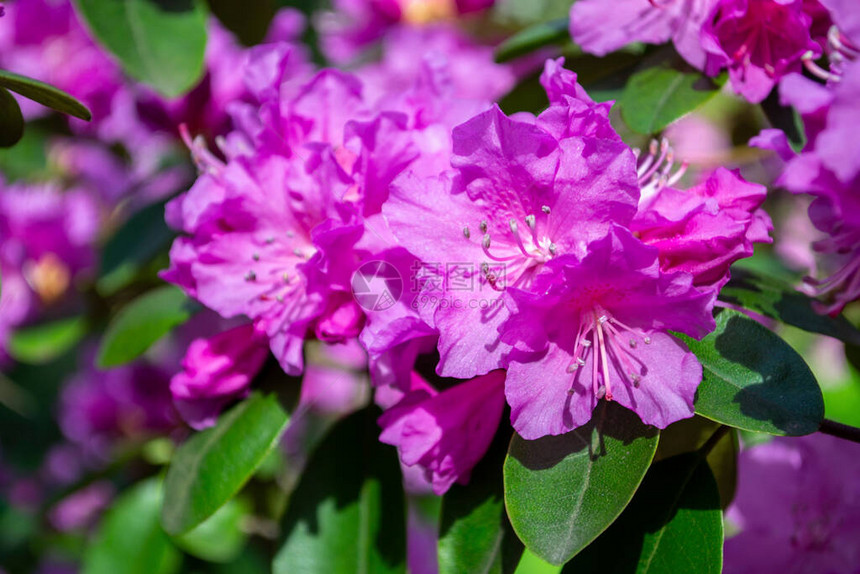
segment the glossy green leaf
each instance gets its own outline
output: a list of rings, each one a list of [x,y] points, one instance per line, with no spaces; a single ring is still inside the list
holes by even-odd
[[[233,498],[225,504],[204,522],[189,532],[174,539],[177,545],[190,554],[210,562],[228,562],[238,557],[244,546],[248,535],[243,531],[242,524],[250,512],[250,504],[242,498]]]
[[[101,276],[98,281],[98,290],[104,295],[112,294],[130,282],[145,264],[153,260],[158,253],[167,249],[175,234],[168,227],[164,219],[165,202],[158,202],[136,212],[120,227],[106,243],[101,255]]]
[[[538,23],[523,30],[512,36],[504,42],[496,49],[495,58],[497,62],[502,63],[530,53],[547,46],[570,41],[570,36],[567,18]]]
[[[0,69],[0,86],[17,93],[26,98],[59,112],[87,121],[91,120],[91,113],[85,105],[66,92],[43,82]]]
[[[714,82],[697,72],[685,72],[669,68],[655,67],[638,72],[630,78],[618,102],[624,120],[633,131],[647,135],[658,133],[671,123],[692,111],[716,94],[719,88]]]
[[[816,432],[824,415],[824,405],[821,391],[812,373],[801,357],[786,343],[766,327],[736,311],[724,310],[716,316],[716,330],[700,341],[681,336],[703,365],[703,380],[698,389],[695,405],[697,413],[715,421],[740,429],[779,435],[798,436]]]
[[[130,76],[153,87],[169,98],[181,95],[193,87],[202,76],[206,41],[207,12],[202,0],[75,0],[76,8],[97,40],[118,58],[123,68]]]
[[[849,343],[860,344],[860,331],[849,322],[844,316],[832,317],[818,313],[813,306],[814,300],[797,291],[793,286],[775,277],[770,277],[745,269],[733,268],[731,281],[720,291],[720,299],[804,330],[830,336]]]
[[[0,147],[10,147],[14,145],[22,138],[24,129],[24,122],[21,110],[17,102],[8,90],[0,87]]]
[[[153,344],[177,326],[185,322],[192,316],[192,304],[181,290],[173,286],[162,286],[143,295],[132,301],[115,316],[106,329],[97,357],[97,365],[101,368],[108,368],[128,363],[141,355]]]
[[[237,494],[277,443],[288,423],[288,416],[273,395],[265,396],[255,393],[220,417],[216,425],[193,436],[176,451],[165,478],[165,501],[162,513],[162,523],[167,531],[174,535],[184,534],[202,523]]]
[[[8,345],[8,350],[11,356],[17,360],[25,363],[38,364],[50,361],[58,357],[76,345],[85,334],[87,329],[86,322],[82,317],[74,317],[40,324],[23,328],[16,331],[11,335]]]
[[[504,508],[503,464],[510,437],[510,428],[503,425],[485,457],[473,470],[467,485],[454,484],[442,498],[442,513],[438,546],[439,574],[458,574],[464,572],[481,572],[489,574],[500,574],[515,571],[523,551],[523,546],[512,529]]]
[[[376,421],[379,409],[368,408],[352,415],[339,423],[316,450],[290,500],[283,523],[283,540],[273,564],[274,574],[352,574],[358,572],[381,574],[405,572],[405,522],[404,499],[396,450],[379,442]]]
[[[564,435],[528,441],[516,436],[512,440],[504,467],[505,485],[505,502],[510,520],[518,536],[531,551],[552,564],[563,564],[589,544],[615,520],[629,502],[646,472],[657,448],[658,432],[651,427],[646,427],[634,413],[616,404],[600,401],[589,423]]]
[[[661,432],[660,440],[654,461],[663,460],[677,455],[696,451],[701,448],[721,425],[698,415],[688,419],[683,419],[672,424]],[[737,468],[738,440],[736,432],[732,430],[724,435],[710,451],[706,459],[719,487],[722,509],[727,508],[733,500],[737,484]]]
[[[103,519],[98,534],[85,552],[82,573],[89,574],[171,574],[179,571],[181,555],[161,527],[158,518],[163,494],[160,480],[149,479],[134,486],[115,501]]]
[[[698,453],[687,453],[656,462],[649,471],[632,501],[615,523],[590,546],[567,565],[562,572],[573,574],[675,574],[679,573],[720,574],[722,566],[723,526],[719,494],[713,475]]]

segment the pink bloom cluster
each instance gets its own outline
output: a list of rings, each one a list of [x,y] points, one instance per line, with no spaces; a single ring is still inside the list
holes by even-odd
[[[633,42],[660,44],[671,40],[680,55],[692,66],[714,76],[727,69],[734,90],[753,103],[761,102],[785,74],[800,71],[804,59],[816,58],[824,52],[831,15],[818,0],[581,0],[572,6],[570,26],[572,38],[587,52],[602,56]]]
[[[254,99],[231,107],[237,129],[220,141],[220,159],[198,141],[191,145],[202,173],[191,190],[168,205],[168,221],[183,233],[171,249],[171,266],[162,276],[225,317],[248,317],[253,322],[235,337],[227,333],[197,344],[174,383],[175,391],[221,404],[244,393],[249,376],[260,366],[253,337],[262,335],[287,374],[302,373],[304,342],[312,338],[333,345],[359,340],[367,353],[377,401],[384,409],[381,440],[398,446],[403,464],[418,467],[437,494],[464,480],[489,445],[508,403],[513,427],[527,439],[564,433],[587,422],[599,399],[614,400],[637,412],[644,422],[662,427],[693,414],[693,398],[703,373],[697,359],[672,332],[701,337],[713,329],[712,306],[733,262],[752,253],[753,242],[769,241],[770,220],[760,208],[766,191],[721,168],[689,190],[679,190],[664,154],[638,157],[609,125],[610,104],[594,103],[560,61],[548,61],[541,79],[551,105],[542,114],[508,116],[492,104],[510,71],[483,60],[482,73],[499,77],[479,90],[467,82],[456,53],[428,49],[420,63],[408,71],[393,55],[355,75],[329,69],[310,74],[287,44],[252,48],[244,74]],[[415,371],[421,355],[437,353],[440,381],[433,385]]]

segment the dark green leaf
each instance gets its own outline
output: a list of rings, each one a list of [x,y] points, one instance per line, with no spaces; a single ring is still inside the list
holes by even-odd
[[[0,69],[0,85],[27,98],[54,110],[87,121],[91,120],[91,113],[85,105],[66,92],[40,81],[6,71]]]
[[[615,520],[629,502],[646,472],[657,448],[658,434],[654,428],[644,426],[636,414],[616,404],[600,401],[589,424],[564,435],[527,441],[515,436],[511,442],[504,468],[506,505],[511,522],[519,537],[531,551],[552,564],[562,564],[588,545]]]
[[[698,414],[736,428],[779,435],[797,436],[816,432],[824,415],[824,405],[821,391],[812,373],[801,357],[786,343],[766,327],[736,311],[724,310],[716,316],[717,329],[701,341],[681,336],[703,365],[703,380],[698,389],[695,407]]]
[[[242,527],[242,523],[247,517],[250,511],[250,504],[241,498],[234,498],[229,501],[204,522],[189,532],[174,540],[180,547],[190,554],[210,562],[228,562],[236,558],[241,552],[246,541],[247,536]]]
[[[455,484],[444,496],[442,503],[442,515],[438,550],[439,574],[458,574],[464,572],[480,572],[490,574],[510,573],[516,568],[523,551],[523,546],[513,531],[504,508],[503,464],[511,432],[507,425],[502,425],[487,454],[473,470],[468,485]]]
[[[150,85],[168,97],[175,97],[183,94],[195,85],[202,75],[206,40],[207,11],[201,0],[75,0],[76,8],[97,40],[118,58],[125,71],[134,78]]]
[[[101,262],[101,276],[98,281],[99,291],[103,294],[112,294],[121,288],[139,272],[142,267],[168,246],[174,235],[164,220],[164,202],[158,202],[142,209],[130,217],[107,242],[102,253]]]
[[[733,267],[731,281],[720,291],[720,299],[740,306],[755,312],[805,330],[833,337],[849,343],[860,344],[860,331],[842,316],[832,317],[816,312],[813,306],[813,300],[799,292],[790,285],[777,278],[757,274],[750,270]]]
[[[273,565],[274,574],[349,574],[364,572],[380,574],[405,572],[405,531],[403,494],[396,449],[378,442],[377,409],[369,408],[358,412],[338,424],[316,451],[291,497],[283,525],[283,540]]]
[[[244,45],[251,46],[259,43],[264,40],[270,24],[276,12],[276,7],[273,0],[255,0],[251,2],[244,0],[208,0],[209,7],[213,13],[225,27],[235,34]]]
[[[521,31],[504,42],[496,49],[495,56],[496,61],[500,63],[511,60],[549,45],[570,41],[570,35],[567,18],[536,24]]]
[[[578,574],[598,573],[603,574],[674,574],[679,573],[720,574],[722,566],[723,526],[717,485],[708,467],[697,452],[680,455],[655,463],[648,473],[633,500],[618,520],[590,546],[567,565],[563,571]]]
[[[782,130],[786,135],[790,145],[795,152],[801,152],[806,144],[806,137],[805,130],[802,119],[797,111],[792,107],[782,105],[779,99],[778,90],[774,89],[761,104],[762,109],[771,125],[775,128]]]
[[[115,316],[108,326],[102,340],[97,359],[97,367],[108,368],[128,363],[141,355],[153,344],[177,326],[188,320],[192,314],[190,302],[181,290],[173,286],[163,286],[144,294],[130,303]]]
[[[181,556],[159,524],[158,517],[163,495],[160,480],[150,479],[138,484],[115,501],[103,519],[98,535],[85,553],[83,569],[84,574],[169,574],[178,572]]]
[[[221,417],[215,426],[193,436],[175,452],[165,480],[165,501],[162,513],[162,523],[167,531],[174,535],[184,534],[211,516],[237,493],[276,445],[288,422],[288,417],[273,395],[265,396],[255,393]]]
[[[14,332],[9,341],[8,350],[11,356],[19,361],[34,364],[38,364],[48,362],[60,356],[79,342],[86,332],[86,321],[81,317],[70,318],[23,328]]]
[[[16,144],[23,136],[24,124],[23,117],[19,105],[13,96],[5,88],[0,88],[0,147],[10,147]]]
[[[655,460],[659,461],[678,455],[698,451],[721,425],[698,415],[691,418],[678,421],[662,431]],[[736,433],[732,431],[723,435],[717,444],[713,446],[707,456],[707,462],[717,482],[719,488],[722,508],[727,508],[732,501],[736,492],[738,442]]]
[[[628,82],[618,102],[624,120],[632,130],[641,134],[649,135],[662,131],[666,126],[690,112],[716,94],[719,88],[714,82],[697,72],[685,72],[669,68],[656,67],[643,70],[633,75]]]

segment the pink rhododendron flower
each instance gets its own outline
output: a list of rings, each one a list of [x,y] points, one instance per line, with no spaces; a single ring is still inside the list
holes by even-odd
[[[659,44],[672,40],[679,54],[693,66],[700,69],[704,68],[706,56],[699,39],[701,29],[718,0],[580,0],[572,5],[570,17],[570,29],[573,39],[588,53],[602,56],[635,42]]]
[[[225,331],[207,339],[196,339],[190,345],[182,362],[182,371],[173,376],[170,383],[170,390],[177,409],[185,421],[196,430],[214,425],[221,410],[232,401],[246,396],[249,391],[251,381],[260,369],[268,355],[268,347],[265,335],[257,332],[253,325],[247,324]]]
[[[692,274],[694,285],[701,289],[718,291],[729,279],[729,266],[737,260],[751,256],[754,242],[772,242],[768,234],[773,227],[769,216],[760,208],[766,196],[766,187],[746,182],[735,172],[719,168],[700,184],[684,191],[668,187],[661,188],[653,198],[644,202],[630,227],[644,243],[658,248],[661,268],[665,272],[682,271]]]
[[[804,2],[800,0],[720,0],[714,12],[702,29],[701,43],[707,53],[706,72],[714,76],[727,67],[734,90],[751,102],[758,103],[765,99],[780,78],[791,72],[800,70],[802,56],[808,52],[821,54],[821,48],[811,37],[812,17],[804,11]]]
[[[503,340],[512,345],[505,390],[514,428],[526,439],[562,434],[588,422],[599,399],[614,400],[637,413],[645,423],[662,428],[680,419],[692,416],[695,391],[702,378],[702,366],[686,346],[667,331],[679,331],[698,338],[715,328],[711,312],[715,295],[696,290],[688,273],[661,273],[657,249],[644,245],[623,228],[614,226],[604,238],[593,241],[583,259],[572,255],[561,256],[547,264],[552,272],[539,276],[533,292],[510,288],[506,294],[513,312],[500,328]]]
[[[638,197],[634,156],[608,124],[608,106],[593,103],[576,84],[574,74],[561,68],[560,62],[549,62],[542,78],[552,106],[538,118],[510,118],[494,107],[454,129],[453,173],[433,178],[404,178],[396,183],[383,212],[401,244],[424,262],[429,277],[419,311],[427,323],[439,330],[440,375],[467,379],[503,366],[502,357],[509,347],[499,339],[498,328],[508,316],[501,294],[508,285],[527,290],[544,265],[558,255],[568,253],[583,254],[589,241],[604,235],[612,222],[630,223]]]
[[[792,438],[777,437],[767,443],[751,447],[741,452],[738,464],[738,489],[733,503],[727,512],[727,520],[741,531],[726,539],[724,549],[726,571],[741,574],[776,572],[799,574],[856,572],[860,559],[860,548],[856,543],[860,535],[860,482],[856,479],[860,473],[860,446],[829,436],[818,433],[806,437]]]
[[[504,407],[504,372],[496,371],[458,384],[440,392],[429,385],[418,374],[413,374],[412,388],[394,405],[387,409],[378,421],[383,429],[379,439],[383,442],[397,446],[403,464],[422,468],[435,493],[442,496],[455,482],[464,484],[468,482],[471,470],[484,455],[498,427]]]

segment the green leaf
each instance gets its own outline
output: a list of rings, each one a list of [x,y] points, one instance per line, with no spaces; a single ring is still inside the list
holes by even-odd
[[[162,512],[162,523],[166,531],[174,535],[184,534],[202,523],[237,494],[275,446],[287,425],[288,416],[273,395],[265,396],[256,393],[220,417],[216,425],[193,436],[175,452],[165,480],[165,500]]]
[[[669,124],[695,109],[716,94],[719,88],[714,82],[697,72],[685,72],[669,68],[656,67],[646,69],[633,75],[628,82],[618,102],[624,120],[632,130],[641,134],[650,135],[661,131]]]
[[[454,484],[443,497],[440,536],[438,546],[439,574],[456,574],[464,572],[481,572],[489,574],[499,574],[511,572],[518,566],[524,547],[512,529],[504,508],[503,464],[510,437],[510,428],[503,425],[486,455],[473,470],[468,485]]]
[[[535,24],[568,18],[571,4],[571,0],[499,0],[494,3],[492,14],[493,20],[509,27],[523,28]]]
[[[119,312],[111,321],[107,328],[99,349],[96,365],[101,368],[108,368],[128,363],[141,355],[153,344],[177,326],[188,320],[192,315],[190,302],[181,290],[173,286],[162,286],[135,299]]]
[[[708,467],[697,452],[680,455],[655,463],[649,471],[632,502],[613,525],[590,546],[567,565],[563,571],[577,574],[600,573],[672,574],[686,572],[701,574],[720,574],[722,567],[723,526],[717,485]]]
[[[779,97],[778,90],[773,90],[761,104],[761,107],[772,127],[779,129],[785,133],[791,147],[795,152],[800,153],[806,145],[807,140],[804,125],[801,116],[794,107],[784,105],[780,102]]]
[[[568,27],[568,18],[535,24],[517,33],[504,42],[495,50],[495,62],[502,63],[535,51],[546,46],[570,41],[570,35]]]
[[[19,105],[13,96],[5,88],[0,88],[0,147],[10,147],[14,145],[22,138],[24,129],[24,123],[22,114]]]
[[[800,293],[789,284],[777,278],[754,273],[752,270],[733,267],[731,281],[720,291],[720,299],[804,330],[833,337],[849,343],[860,344],[860,331],[849,322],[844,316],[832,317],[818,313],[813,306],[814,300]]]
[[[123,68],[130,76],[153,87],[167,97],[177,97],[189,90],[197,83],[202,75],[206,42],[207,11],[201,0],[75,0],[75,6],[97,40],[118,58]]]
[[[703,365],[703,380],[698,389],[695,405],[697,413],[712,420],[740,429],[778,435],[797,436],[809,434],[817,430],[824,415],[824,405],[821,391],[812,373],[801,357],[786,343],[766,327],[736,311],[724,310],[716,316],[716,330],[700,341],[681,336]]]
[[[273,564],[273,574],[350,574],[361,572],[380,574],[405,572],[405,516],[403,494],[396,450],[379,442],[376,421],[379,411],[372,407],[358,412],[339,423],[315,452],[290,500],[282,530],[284,537]]]
[[[40,81],[0,69],[0,86],[4,87],[53,110],[87,121],[91,120],[91,113],[85,105],[66,92]]]
[[[514,435],[504,467],[506,507],[513,527],[528,549],[552,564],[563,564],[589,544],[615,520],[629,502],[646,472],[657,448],[658,436],[656,429],[644,426],[636,414],[616,404],[600,401],[589,423],[564,435],[528,441]]]
[[[696,451],[701,448],[721,425],[699,415],[688,419],[683,419],[672,424],[661,432],[660,440],[654,461],[667,459],[677,455]],[[724,435],[711,449],[706,460],[716,480],[719,489],[722,509],[728,508],[734,497],[737,483],[737,467],[738,441],[736,433],[732,430]]]
[[[19,361],[32,364],[40,364],[48,362],[60,356],[77,344],[85,334],[87,329],[86,321],[80,316],[60,320],[19,329],[11,335],[8,346],[8,350],[11,356]]]
[[[97,537],[84,553],[83,574],[114,574],[120,572],[124,574],[171,574],[179,570],[181,555],[161,528],[158,519],[162,498],[162,485],[158,479],[149,479],[136,485],[116,500],[103,519]]]
[[[177,545],[190,554],[210,562],[228,562],[238,557],[244,547],[247,537],[246,533],[242,529],[242,523],[251,511],[250,504],[242,498],[234,498],[229,501],[204,522],[188,533],[174,539]]]
[[[99,292],[105,295],[114,293],[124,286],[149,262],[160,252],[169,246],[174,234],[168,227],[164,219],[165,202],[159,202],[141,209],[129,218],[106,243],[101,256],[101,276],[98,281]]]
[[[240,41],[247,46],[252,46],[260,43],[264,40],[273,18],[277,12],[277,8],[273,0],[256,0],[252,2],[245,0],[207,0],[212,12],[226,28],[235,34]]]

